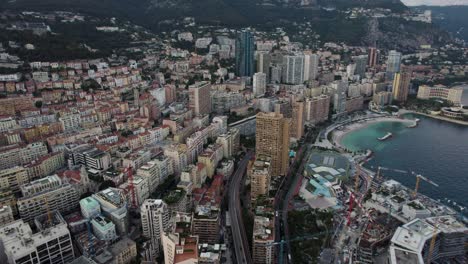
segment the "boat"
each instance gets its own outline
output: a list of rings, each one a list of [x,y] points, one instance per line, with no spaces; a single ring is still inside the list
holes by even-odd
[[[378,140],[383,141],[393,136],[393,134],[389,132],[385,135],[385,136],[377,138]]]

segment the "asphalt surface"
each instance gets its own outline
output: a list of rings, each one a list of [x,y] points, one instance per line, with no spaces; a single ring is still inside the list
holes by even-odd
[[[229,191],[229,213],[231,221],[231,225],[232,235],[234,247],[234,251],[236,258],[236,263],[245,263],[249,264],[253,263],[251,257],[250,250],[248,242],[242,217],[242,212],[240,204],[240,189],[243,185],[244,181],[244,177],[247,168],[248,162],[253,156],[252,152],[248,152],[242,160],[238,164],[237,169],[232,176]]]

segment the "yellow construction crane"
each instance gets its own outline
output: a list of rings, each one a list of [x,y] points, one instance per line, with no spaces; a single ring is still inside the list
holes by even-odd
[[[420,181],[423,180],[433,185],[434,186],[439,187],[439,185],[430,180],[423,176],[419,174],[418,174],[414,177],[416,177],[416,181],[415,188],[413,193],[413,197],[414,199],[417,195],[420,184]]]

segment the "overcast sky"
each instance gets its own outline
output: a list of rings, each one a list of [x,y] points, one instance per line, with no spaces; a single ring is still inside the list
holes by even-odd
[[[403,3],[409,6],[428,5],[444,6],[449,5],[468,5],[468,0],[402,0]]]

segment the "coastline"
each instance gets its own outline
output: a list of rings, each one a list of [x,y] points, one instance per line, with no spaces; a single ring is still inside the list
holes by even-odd
[[[441,116],[433,115],[428,114],[416,111],[401,109],[399,112],[399,116],[401,116],[405,114],[416,114],[435,119],[453,123],[461,125],[468,126],[468,122],[460,120],[453,119]]]
[[[345,136],[349,133],[354,132],[354,131],[367,128],[370,125],[375,123],[386,122],[396,122],[409,123],[413,124],[414,122],[413,120],[394,117],[381,117],[362,122],[352,123],[348,125],[344,126],[342,130],[339,130],[335,129],[332,133],[332,140],[338,148],[344,149],[344,148],[341,144],[341,142],[344,136]]]

